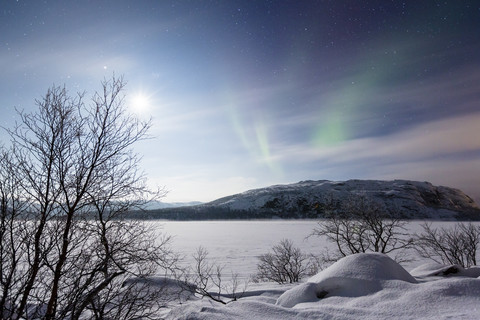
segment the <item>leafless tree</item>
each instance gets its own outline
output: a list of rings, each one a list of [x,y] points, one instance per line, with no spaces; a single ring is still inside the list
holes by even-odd
[[[180,277],[182,289],[202,298],[205,297],[222,304],[226,304],[235,301],[243,296],[249,281],[245,281],[241,287],[238,274],[232,274],[229,280],[224,274],[222,266],[211,262],[208,257],[208,250],[199,246],[193,256],[194,261],[193,265],[181,270]]]
[[[32,113],[18,112],[21,120],[13,129],[7,129],[11,139],[12,148],[3,153],[11,154],[0,159],[2,219],[1,303],[3,307],[3,318],[26,319],[54,319],[63,318],[78,319],[87,315],[105,319],[99,309],[109,310],[109,319],[137,318],[144,312],[135,307],[138,301],[151,301],[133,290],[139,286],[122,286],[126,279],[133,277],[147,278],[160,268],[168,268],[176,259],[168,247],[169,239],[157,242],[155,233],[144,224],[123,219],[124,214],[145,202],[147,198],[155,198],[162,195],[162,191],[150,192],[146,185],[145,176],[138,170],[139,158],[132,150],[132,145],[145,138],[151,123],[140,121],[127,113],[122,93],[125,83],[122,78],[114,78],[103,82],[101,92],[95,94],[89,104],[84,102],[84,93],[71,97],[65,88],[57,87],[50,88],[42,100],[37,101],[38,110]],[[118,311],[128,304],[118,304],[118,300],[129,297],[132,311]]]
[[[318,269],[318,265],[313,257],[303,253],[298,247],[295,247],[292,241],[287,239],[283,239],[276,245],[272,246],[272,252],[262,254],[259,258],[259,262],[257,265],[257,273],[254,280],[261,281],[273,281],[280,284],[287,283],[296,283],[304,277],[317,273]]]
[[[0,286],[1,290],[0,295],[0,319],[14,317],[15,304],[20,294],[18,288],[25,284],[27,273],[23,265],[28,251],[28,244],[27,239],[31,229],[29,224],[24,223],[24,218],[25,210],[28,206],[21,193],[19,177],[15,174],[16,167],[9,153],[4,148],[0,152]]]
[[[412,240],[405,227],[406,221],[402,220],[394,213],[384,206],[368,199],[362,196],[353,196],[342,202],[339,207],[333,208],[328,212],[325,219],[319,222],[317,227],[313,230],[310,236],[315,236],[324,237],[329,241],[335,244],[338,258],[357,253],[372,252],[379,252],[390,255],[394,254],[394,258],[400,262],[405,261],[409,259],[405,252],[412,244]]]
[[[430,259],[438,263],[451,264],[457,264],[466,267],[477,265],[477,253],[480,243],[480,226],[471,223],[462,223],[455,224],[455,226],[448,228],[432,228],[431,225],[426,223],[422,225],[423,229],[422,233],[415,236],[415,249],[421,257]]]

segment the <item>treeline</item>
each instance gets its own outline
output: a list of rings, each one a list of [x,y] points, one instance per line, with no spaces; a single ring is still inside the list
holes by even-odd
[[[254,210],[235,210],[230,208],[213,206],[192,206],[190,207],[164,208],[160,209],[142,211],[138,210],[129,212],[125,217],[132,219],[151,220],[156,219],[185,221],[192,220],[219,220],[252,219],[311,219],[322,218],[325,213],[317,210],[279,209],[281,208],[262,208]]]
[[[168,208],[144,211],[138,210],[129,212],[125,217],[130,219],[149,220],[154,220],[158,219],[165,220],[176,220],[180,221],[199,220],[219,220],[252,219],[268,219],[273,218],[273,215],[260,214],[254,211],[238,210],[232,210],[228,208],[210,207],[179,207],[177,208]]]
[[[307,199],[303,198],[298,199],[296,205],[289,207],[283,206],[281,199],[275,198],[269,201],[263,207],[247,210],[233,209],[215,205],[201,205],[159,209],[151,210],[132,210],[124,216],[129,219],[150,220],[175,220],[179,221],[200,220],[229,220],[254,219],[328,219],[337,214],[341,214],[343,204],[352,202],[352,198],[361,198],[365,201],[372,202],[377,202],[370,199],[366,199],[361,196],[352,196],[342,201],[338,199],[333,199],[323,202],[316,202],[310,203]],[[444,220],[441,215],[425,217],[414,210],[408,211],[408,208],[403,208],[389,207],[384,204],[381,204],[383,211],[393,214],[397,217],[404,220],[415,219]],[[458,212],[455,218],[460,221],[476,221],[480,220],[479,211],[475,209]]]

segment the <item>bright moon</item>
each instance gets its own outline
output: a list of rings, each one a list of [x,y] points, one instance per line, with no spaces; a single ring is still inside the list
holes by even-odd
[[[151,104],[150,97],[145,94],[141,92],[140,92],[133,95],[131,101],[131,107],[134,112],[141,113],[145,113],[149,108]]]

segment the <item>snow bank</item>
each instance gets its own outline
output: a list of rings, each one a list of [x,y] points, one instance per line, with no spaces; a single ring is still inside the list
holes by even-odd
[[[380,254],[359,254],[344,258],[305,282],[292,288],[285,287],[286,292],[281,293],[267,290],[264,296],[258,287],[254,290],[258,296],[247,294],[247,297],[224,306],[205,299],[187,303],[172,310],[166,319],[197,319],[214,320],[227,319],[231,320],[256,319],[262,320],[315,319],[367,320],[376,319],[426,319],[430,320],[447,319],[480,319],[480,279],[464,276],[435,277],[435,281],[429,280],[419,282],[399,265],[388,257]],[[434,275],[447,270],[449,266],[443,266],[428,264],[411,271],[417,275]],[[478,273],[480,268],[460,269],[456,275],[467,274],[474,276]]]
[[[398,280],[413,283],[417,281],[401,266],[386,255],[378,253],[362,253],[348,256],[338,261],[331,266],[311,278],[307,282],[289,290],[279,297],[277,304],[284,307],[292,307],[300,303],[317,301],[322,298],[334,296],[355,297],[367,295],[378,291],[382,289],[382,281],[389,280]]]
[[[161,291],[163,297],[165,301],[175,301],[184,302],[191,299],[194,299],[195,297],[191,290],[187,290],[189,286],[194,288],[193,284],[183,282],[178,280],[165,277],[158,276],[156,277],[148,277],[144,278],[132,277],[126,280],[123,285],[128,285],[132,284],[138,287],[139,290],[152,290]]]
[[[470,277],[475,278],[480,277],[480,267],[476,266],[468,268],[464,268],[459,265],[445,265],[434,263],[427,263],[421,265],[410,271],[413,276],[417,278],[438,277],[453,277],[457,276],[462,277]]]

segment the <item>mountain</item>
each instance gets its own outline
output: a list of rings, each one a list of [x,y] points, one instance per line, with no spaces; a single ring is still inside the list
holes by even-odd
[[[201,204],[203,203],[198,201],[186,202],[169,202],[155,201],[151,201],[144,205],[143,209],[146,210],[153,210],[167,208],[185,207],[197,205]]]
[[[475,220],[480,220],[480,208],[472,199],[460,190],[442,186],[435,186],[428,182],[423,182],[403,180],[385,181],[373,180],[359,180],[337,181],[319,180],[321,181],[302,181],[294,184],[278,185],[252,190],[218,199],[208,203],[187,207],[162,209],[150,211],[149,217],[186,220],[205,219],[247,219],[284,218],[288,219],[317,218],[325,217],[326,212],[335,212],[341,204],[354,198],[360,198],[379,204],[403,219]]]

